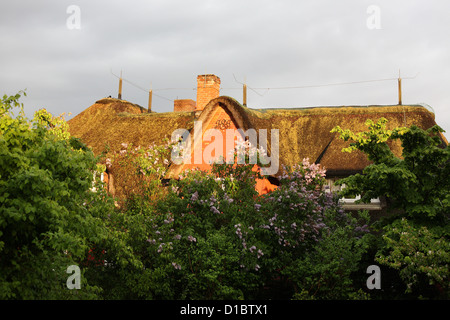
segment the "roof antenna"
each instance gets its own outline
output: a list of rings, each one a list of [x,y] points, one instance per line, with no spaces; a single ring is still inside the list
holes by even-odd
[[[401,105],[402,105],[402,100],[401,83],[401,78],[400,69],[399,69],[398,86],[398,98],[399,100],[398,104]],[[404,124],[405,128],[406,126],[406,116],[405,107],[403,106]]]
[[[247,106],[247,92],[246,77],[244,77],[243,92],[243,106]]]
[[[243,85],[244,87],[245,85],[245,93],[247,88],[248,88],[260,96],[263,96],[263,94],[261,94],[251,87],[249,87],[245,84],[247,83],[243,83],[237,80],[235,74],[234,76],[234,72],[233,74],[234,80],[238,83]],[[246,82],[246,77],[244,77],[244,82]]]
[[[150,85],[149,95],[148,102],[148,113],[149,113],[153,112],[151,111],[152,107],[152,96],[153,92],[152,87],[152,82]]]
[[[401,82],[400,69],[399,69],[398,86],[398,104],[401,105],[402,105],[402,95]]]
[[[122,70],[121,70],[119,82],[119,88],[118,99],[121,100],[122,98],[122,79],[123,81],[122,76]]]

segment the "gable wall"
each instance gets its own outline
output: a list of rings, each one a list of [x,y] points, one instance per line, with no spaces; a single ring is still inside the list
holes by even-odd
[[[186,164],[182,165],[181,172],[187,169],[192,169],[197,168],[204,171],[210,171],[211,166],[207,159],[210,154],[212,159],[221,155],[225,158],[230,150],[227,150],[227,140],[226,129],[238,130],[235,119],[222,107],[218,106],[209,119],[207,123],[203,123],[203,128],[202,141],[198,142],[194,146],[194,150],[191,154],[191,164]],[[261,194],[271,191],[277,187],[273,185],[266,179],[257,180],[256,190]],[[221,143],[215,142],[215,137],[210,138],[206,136],[208,129],[216,129],[221,133],[222,143],[222,155],[218,149]],[[202,164],[194,163],[195,155],[194,156],[195,150],[201,146],[202,155],[206,157],[202,159]],[[234,136],[234,141],[237,142],[237,136]],[[257,170],[256,164],[253,170]]]

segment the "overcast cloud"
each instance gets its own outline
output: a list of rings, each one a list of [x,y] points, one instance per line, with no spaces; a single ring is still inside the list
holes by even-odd
[[[71,112],[73,117],[100,99],[109,95],[117,97],[119,80],[110,73],[123,73],[123,77],[137,86],[124,81],[122,98],[145,107],[149,98],[145,89],[154,89],[153,110],[158,112],[173,111],[173,99],[196,99],[196,78],[198,74],[213,73],[221,78],[222,94],[242,100],[241,82],[245,79],[249,87],[258,89],[248,91],[248,107],[261,108],[388,104],[398,103],[396,80],[334,86],[290,89],[275,88],[330,84],[392,78],[396,78],[400,68],[402,77],[417,77],[403,80],[403,104],[426,103],[435,111],[437,123],[447,131],[446,138],[450,138],[450,61],[449,57],[450,41],[450,1],[412,1],[337,1],[333,0],[289,1],[246,0],[76,1],[2,1],[0,8],[0,94],[13,94],[27,88],[27,97],[23,99],[28,117],[43,106],[55,115]],[[70,29],[67,24],[75,22],[73,12],[66,9],[75,4],[80,11],[80,29]],[[367,10],[371,5],[379,9],[380,29],[371,29],[376,12]]]

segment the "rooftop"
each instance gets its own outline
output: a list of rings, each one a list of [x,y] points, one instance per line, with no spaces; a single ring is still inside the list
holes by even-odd
[[[292,165],[300,162],[305,158],[320,163],[326,168],[329,175],[344,175],[361,170],[369,164],[366,156],[360,152],[344,153],[340,150],[349,144],[339,139],[336,134],[329,132],[337,125],[357,132],[367,130],[364,124],[367,119],[376,120],[383,116],[388,119],[387,127],[391,129],[400,126],[410,126],[414,124],[422,128],[426,129],[436,124],[433,112],[423,105],[384,105],[289,108],[254,109],[243,106],[233,98],[222,96],[210,101],[202,111],[168,112],[156,113],[124,100],[105,98],[97,101],[87,109],[68,121],[71,134],[79,138],[92,148],[95,154],[99,154],[109,145],[109,152],[119,151],[123,142],[144,146],[159,144],[165,138],[170,138],[173,131],[177,129],[191,130],[197,118],[206,116],[216,108],[221,107],[227,109],[244,130],[248,128],[267,129],[269,143],[270,141],[270,129],[279,129],[279,157],[280,165]],[[389,145],[396,155],[401,156],[401,147],[396,141]],[[448,143],[443,135],[442,140]]]

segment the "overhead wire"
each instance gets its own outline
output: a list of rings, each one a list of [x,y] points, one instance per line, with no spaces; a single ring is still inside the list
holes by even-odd
[[[398,78],[387,78],[383,79],[378,79],[366,80],[346,82],[332,83],[327,84],[311,85],[295,86],[273,87],[248,87],[248,85],[246,86],[250,89],[261,96],[264,94],[260,94],[255,90],[266,90],[265,94],[270,90],[274,90],[297,89],[309,88],[322,87],[333,86],[348,85],[366,83],[374,82],[389,81],[398,80]],[[416,78],[419,73],[412,77],[405,77],[401,79],[412,79]],[[233,75],[235,81],[243,85],[245,84],[243,83],[238,81],[234,75],[233,73]]]
[[[295,86],[268,87],[251,87],[237,80],[234,74],[233,75],[236,82],[242,85],[246,85],[248,89],[252,90],[255,93],[260,96],[264,95],[271,90],[282,90],[297,89],[312,88],[334,86],[349,85],[366,83],[388,81],[398,80],[400,78],[388,78],[380,79],[364,80],[347,82],[343,82],[322,84]],[[169,88],[152,89],[153,95],[166,100],[172,102],[175,100],[153,93],[156,91],[183,90],[195,90],[198,88],[177,88],[167,87]],[[146,89],[134,83],[129,80],[114,74],[111,69],[111,74],[118,78],[143,91],[148,92],[151,90]],[[225,87],[221,90],[240,90],[243,88],[229,87]],[[411,77],[404,77],[401,79],[412,79],[416,78],[419,73],[418,72],[415,76]],[[260,93],[256,90],[267,90],[263,93]]]
[[[111,69],[111,74],[112,74],[116,77],[120,79],[122,79],[122,81],[124,81],[137,88],[148,93],[150,90],[151,89],[146,89],[130,81],[129,80],[119,76],[115,75]],[[166,100],[169,101],[173,102],[174,100],[168,98],[154,93],[151,94],[153,95]],[[152,92],[154,91],[153,89]]]

